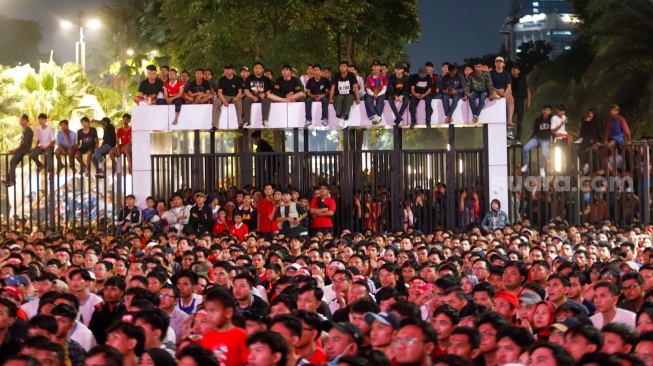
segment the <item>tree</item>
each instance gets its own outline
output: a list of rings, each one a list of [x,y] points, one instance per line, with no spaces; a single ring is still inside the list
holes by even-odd
[[[549,56],[552,50],[551,44],[542,40],[525,42],[521,44],[517,51],[517,56],[516,63],[521,66],[523,72],[526,74],[530,73],[538,64],[544,63],[550,60]]]
[[[0,49],[5,51],[0,54],[0,64],[14,66],[22,64],[37,64],[39,61],[40,53],[38,48],[43,39],[42,34],[41,27],[38,22],[31,20],[13,19],[0,16],[0,28],[4,30],[0,34]]]

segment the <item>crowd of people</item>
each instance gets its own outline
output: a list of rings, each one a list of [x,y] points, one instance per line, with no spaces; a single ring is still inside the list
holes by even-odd
[[[199,191],[174,193],[168,210],[165,202],[147,198],[147,208],[140,210],[130,194],[118,216],[119,235],[96,230],[84,236],[72,230],[66,232],[15,230],[2,232],[0,307],[0,365],[205,365],[336,365],[340,366],[377,365],[461,366],[466,365],[653,365],[653,294],[653,224],[616,225],[609,220],[575,226],[553,221],[543,228],[531,226],[527,220],[511,223],[496,200],[480,224],[465,230],[442,227],[417,229],[409,224],[397,230],[368,227],[364,232],[334,231],[334,217],[338,211],[327,184],[321,185],[310,199],[291,189],[282,191],[269,184],[261,191],[247,187],[220,203],[216,194]],[[361,210],[365,220],[370,210]]]
[[[430,128],[433,111],[431,103],[433,99],[442,99],[446,123],[459,122],[452,119],[459,100],[469,100],[474,124],[478,121],[486,100],[505,98],[508,104],[507,117],[508,137],[512,139],[518,124],[512,122],[514,114],[520,122],[523,117],[524,107],[530,108],[530,92],[524,78],[519,76],[520,68],[516,64],[509,72],[505,67],[505,59],[499,56],[493,65],[486,65],[479,61],[472,65],[457,66],[446,62],[441,65],[441,75],[434,71],[434,64],[430,61],[419,67],[416,74],[410,74],[410,63],[397,61],[393,70],[378,60],[372,61],[372,69],[366,79],[360,76],[357,67],[341,60],[337,71],[332,74],[330,69],[317,64],[309,64],[304,75],[299,75],[296,69],[288,65],[282,65],[280,77],[273,79],[273,70],[266,69],[262,63],[255,62],[252,74],[248,66],[241,67],[239,75],[235,74],[234,66],[230,64],[225,65],[222,76],[216,80],[211,69],[196,69],[193,81],[188,71],[182,71],[179,76],[177,70],[164,64],[158,71],[155,65],[147,66],[147,79],[141,82],[137,94],[132,98],[138,105],[175,105],[175,117],[172,124],[177,125],[181,108],[185,104],[213,104],[212,131],[218,130],[222,106],[235,105],[239,131],[251,126],[251,107],[253,103],[261,103],[263,126],[267,128],[271,103],[305,102],[305,126],[313,125],[313,103],[320,103],[322,107],[320,118],[322,126],[328,126],[328,105],[332,104],[341,127],[347,127],[352,104],[364,102],[368,119],[375,125],[381,122],[386,99],[392,111],[395,125],[400,125],[407,107],[410,112],[410,128],[416,127],[417,119],[417,107],[421,100],[425,101],[425,124]]]

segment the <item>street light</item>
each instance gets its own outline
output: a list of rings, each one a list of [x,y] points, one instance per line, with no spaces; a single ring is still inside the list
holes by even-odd
[[[75,24],[67,20],[61,21],[61,26],[64,28],[68,28],[79,27],[79,40],[76,44],[76,63],[82,67],[85,71],[85,48],[84,35],[83,28],[97,28],[101,26],[101,23],[97,20],[91,20],[84,24],[84,11],[78,11],[77,16],[78,22]]]

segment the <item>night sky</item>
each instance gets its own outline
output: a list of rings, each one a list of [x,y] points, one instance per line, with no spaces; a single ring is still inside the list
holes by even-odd
[[[509,0],[457,0],[452,2],[439,0],[421,0],[419,4],[422,27],[422,35],[418,43],[406,46],[412,66],[422,65],[427,61],[432,61],[437,65],[445,61],[462,62],[464,58],[479,56],[486,53],[498,52],[504,37],[498,33],[509,10]],[[93,13],[101,4],[109,2],[104,0],[0,0],[0,14],[11,18],[32,19],[38,21],[41,25],[44,39],[41,45],[41,52],[48,53],[54,49],[55,59],[61,62],[75,61],[74,48],[79,34],[73,29],[63,29],[58,25],[63,18],[75,22],[76,10],[84,10],[88,18],[92,18]],[[90,29],[85,32],[87,48],[91,48],[91,43],[99,39],[99,31]]]

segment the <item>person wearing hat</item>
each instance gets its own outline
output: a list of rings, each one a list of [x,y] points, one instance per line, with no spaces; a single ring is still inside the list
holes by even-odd
[[[190,209],[189,226],[193,233],[200,235],[205,232],[211,232],[213,227],[213,219],[212,217],[213,213],[211,207],[205,204],[206,198],[206,194],[200,191],[195,194],[195,199],[196,205]]]
[[[177,70],[172,68],[169,72],[169,80],[167,80],[163,86],[164,98],[168,105],[175,105],[175,117],[171,125],[176,125],[178,122],[179,115],[184,99],[183,100],[184,88],[184,82],[177,80]]]
[[[420,67],[417,74],[413,75],[410,81],[410,104],[409,109],[411,116],[410,129],[414,128],[416,124],[417,112],[417,108],[421,100],[424,100],[426,114],[425,116],[427,129],[431,127],[430,123],[433,112],[432,103],[431,103],[433,95],[432,95],[431,91],[433,84],[432,78],[428,76],[425,67]]]
[[[503,57],[499,56],[495,60],[495,68],[490,73],[490,74],[494,88],[494,92],[490,98],[491,99],[498,99],[505,98],[508,105],[507,124],[509,128],[507,136],[510,139],[515,138],[511,130],[516,127],[513,123],[512,120],[514,113],[514,99],[512,95],[512,76],[505,68],[505,61]]]
[[[125,198],[126,206],[121,209],[118,215],[116,223],[120,228],[122,233],[133,231],[133,227],[140,226],[142,219],[142,212],[139,207],[135,206],[135,196],[132,194],[130,194]]]
[[[263,75],[264,65],[260,62],[256,62],[254,65],[254,74],[247,77],[245,81],[243,104],[243,112],[242,119],[244,128],[250,127],[251,119],[251,107],[253,103],[261,103],[263,127],[267,127],[267,123],[269,116],[271,100],[268,97],[268,93],[272,88],[272,82],[268,77]]]
[[[395,314],[390,312],[384,312],[378,313],[368,312],[365,316],[364,321],[371,327],[370,336],[371,345],[373,350],[379,350],[387,355],[388,359],[392,360],[394,357],[392,345],[392,340],[396,338],[397,333],[400,328],[400,323],[401,319]]]
[[[89,167],[92,155],[96,147],[99,146],[99,139],[97,131],[94,127],[90,127],[91,120],[85,116],[80,119],[82,127],[81,129],[77,131],[77,145],[76,158],[80,165],[80,174],[89,175]],[[87,163],[84,163],[83,155],[87,155]]]
[[[96,169],[96,178],[100,178],[104,177],[105,171],[104,165],[105,161],[104,155],[105,157],[117,144],[117,137],[115,128],[108,117],[105,117],[100,120],[91,120],[91,123],[99,123],[103,128],[104,132],[102,144],[94,149],[94,154],[93,163]]]
[[[56,141],[54,129],[47,124],[47,116],[43,113],[38,115],[39,126],[36,130],[36,146],[31,149],[29,155],[30,158],[35,164],[39,173],[44,167],[39,158],[39,156],[45,154],[46,167],[49,174],[49,179],[53,180],[53,160],[54,146]]]
[[[382,115],[385,103],[388,84],[387,76],[381,72],[381,62],[378,60],[374,60],[372,64],[372,73],[367,78],[365,85],[366,91],[365,102],[366,112],[369,120],[375,125],[379,124],[382,119]]]
[[[328,99],[326,95],[330,89],[331,85],[330,81],[322,76],[322,69],[321,65],[317,64],[312,66],[312,72],[311,70],[312,77],[306,80],[306,93],[307,97],[305,101],[305,115],[306,119],[305,126],[310,126],[312,123],[312,106],[313,102],[320,102],[322,107],[321,114],[322,117],[321,122],[323,126],[328,126]]]
[[[15,171],[17,166],[22,160],[23,158],[31,149],[34,136],[34,132],[29,125],[29,117],[24,113],[19,120],[19,124],[23,129],[19,146],[13,149],[9,150],[9,153],[14,155],[11,159],[7,169],[7,177],[5,181],[1,181],[8,187],[11,187],[15,185],[16,177]]]
[[[218,80],[217,93],[217,98],[213,101],[212,118],[212,126],[211,131],[215,131],[219,128],[219,124],[222,108],[224,106],[228,108],[229,104],[233,104],[235,108],[238,122],[238,128],[241,132],[243,128],[243,120],[242,116],[243,108],[242,104],[243,88],[243,81],[240,76],[234,75],[234,68],[232,64],[227,64],[224,68],[224,75]]]
[[[402,62],[397,62],[394,69],[395,73],[388,76],[388,85],[387,98],[391,109],[395,117],[394,121],[396,126],[399,126],[403,120],[402,117],[409,105],[410,90],[409,83],[409,76],[404,74],[404,67]],[[397,109],[396,103],[401,103],[401,107],[398,111]]]
[[[348,70],[349,63],[344,60],[339,63],[339,73],[334,74],[331,86],[329,104],[333,104],[336,116],[339,120],[339,125],[345,129],[349,123],[348,121],[353,103],[360,104],[360,94],[359,90],[363,86],[358,83],[356,75]]]
[[[360,329],[349,322],[325,322],[322,329],[328,332],[328,340],[325,349],[329,365],[336,365],[338,360],[343,356],[352,355],[356,355],[363,342],[363,335]]]

